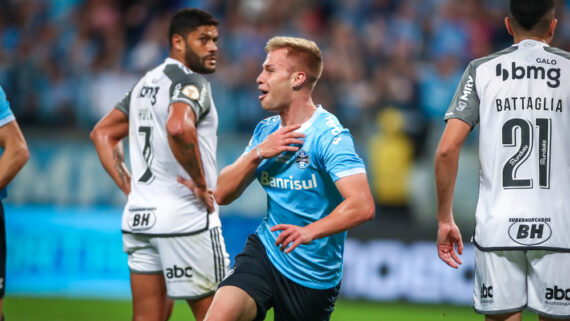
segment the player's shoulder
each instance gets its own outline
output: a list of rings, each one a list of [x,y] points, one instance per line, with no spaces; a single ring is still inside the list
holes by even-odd
[[[281,122],[281,119],[279,115],[275,115],[275,116],[268,117],[258,122],[255,129],[254,134],[258,136],[262,135],[265,133],[272,132],[277,128],[278,128]]]
[[[279,124],[281,119],[279,115],[275,115],[266,118],[262,120],[258,123],[258,126],[271,126],[277,124]]]
[[[469,67],[475,70],[479,67],[496,59],[499,59],[514,52],[518,49],[518,46],[514,45],[509,47],[508,47],[499,51],[491,53],[491,54],[475,59],[470,62]]]
[[[7,100],[6,94],[5,93],[1,85],[0,87],[0,103],[1,103]]]
[[[570,61],[570,53],[566,51],[559,48],[546,46],[545,45],[544,50],[547,52],[551,53],[561,57],[565,59],[567,62]]]
[[[2,112],[10,109],[6,94],[5,93],[2,87],[0,85],[0,112]]]
[[[172,82],[172,86],[175,86],[179,84],[182,86],[189,85],[195,86],[200,90],[207,87],[208,81],[203,75],[193,72],[189,69],[176,63],[168,63],[168,62],[163,65],[162,71],[168,78]]]
[[[318,114],[312,125],[315,129],[320,141],[322,142],[326,142],[330,141],[339,143],[338,142],[343,134],[349,134],[349,130],[342,125],[337,117],[333,114],[326,110],[322,106],[317,109]]]

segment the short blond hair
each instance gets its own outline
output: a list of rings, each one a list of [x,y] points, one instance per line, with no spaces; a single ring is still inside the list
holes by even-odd
[[[277,36],[270,39],[267,43],[265,49],[266,53],[283,48],[287,48],[289,49],[287,53],[288,56],[297,58],[300,69],[305,72],[307,76],[307,80],[311,90],[315,87],[316,83],[322,74],[323,64],[322,54],[315,42],[306,39],[294,37]]]

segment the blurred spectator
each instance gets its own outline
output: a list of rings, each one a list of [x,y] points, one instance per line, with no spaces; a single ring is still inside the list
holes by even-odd
[[[258,107],[255,79],[259,71],[258,65],[263,58],[265,40],[277,34],[301,35],[313,39],[325,50],[325,70],[323,80],[315,95],[317,102],[340,115],[351,129],[362,129],[363,118],[369,119],[386,103],[407,112],[421,109],[429,119],[439,117],[449,101],[450,84],[454,84],[466,61],[507,45],[502,19],[507,11],[503,0],[471,0],[463,2],[448,0],[355,0],[341,1],[271,0],[209,1],[197,0],[143,1],[83,0],[47,1],[4,1],[0,15],[0,80],[13,101],[13,106],[23,125],[49,125],[55,122],[63,127],[88,128],[108,107],[105,103],[119,99],[122,93],[141,72],[165,57],[168,48],[163,36],[167,31],[166,18],[181,6],[199,6],[214,12],[221,21],[220,41],[224,54],[220,58],[220,72],[210,78],[221,87],[217,92],[220,110],[235,116],[236,123],[220,127],[221,132],[249,132],[258,119],[267,115]],[[567,48],[570,43],[570,32],[567,25],[569,3],[561,4],[561,42]],[[93,100],[89,93],[100,93],[109,98]]]
[[[376,118],[377,131],[369,140],[368,146],[369,166],[373,194],[377,205],[377,214],[381,217],[387,217],[394,219],[407,220],[411,218],[409,199],[410,190],[409,186],[414,152],[413,141],[403,132],[405,119],[402,113],[394,108],[390,107],[379,112]]]
[[[163,60],[168,51],[167,33],[169,17],[182,6],[202,7],[213,13],[220,22],[218,72],[208,77],[214,89],[214,100],[220,115],[219,134],[224,135],[248,135],[259,120],[269,115],[260,108],[256,81],[265,52],[264,45],[274,35],[288,35],[306,37],[317,42],[324,54],[324,73],[314,93],[314,101],[341,118],[354,136],[358,146],[369,136],[373,142],[367,157],[379,185],[389,172],[384,164],[392,160],[396,177],[403,180],[408,167],[422,165],[431,170],[431,153],[443,127],[443,117],[467,62],[511,45],[512,41],[505,30],[503,18],[507,15],[508,1],[500,0],[242,0],[0,0],[0,83],[11,98],[12,108],[22,126],[77,130],[84,133],[128,91],[145,70]],[[559,1],[557,13],[559,24],[553,45],[570,50],[570,1]],[[376,195],[381,204],[405,203],[401,185],[387,199]],[[398,130],[389,130],[393,124],[378,126],[376,118],[379,114],[398,123]]]

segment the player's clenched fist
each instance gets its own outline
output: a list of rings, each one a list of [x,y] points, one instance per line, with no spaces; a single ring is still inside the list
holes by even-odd
[[[294,132],[302,126],[300,125],[291,125],[279,129],[270,135],[261,143],[257,147],[258,156],[261,158],[272,158],[286,151],[290,151],[294,152],[299,150],[299,146],[291,146],[295,144],[302,145],[304,140],[299,139],[305,137],[304,133]]]

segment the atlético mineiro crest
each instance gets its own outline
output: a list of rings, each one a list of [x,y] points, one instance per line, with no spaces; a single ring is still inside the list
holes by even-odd
[[[300,169],[304,169],[307,168],[310,162],[310,158],[308,153],[307,152],[303,150],[299,150],[297,153],[296,159],[296,163],[297,165]]]

